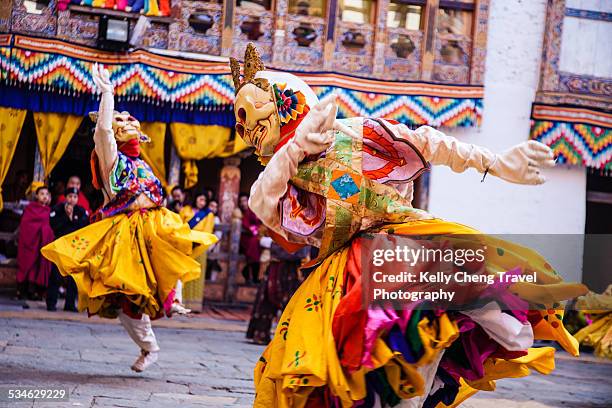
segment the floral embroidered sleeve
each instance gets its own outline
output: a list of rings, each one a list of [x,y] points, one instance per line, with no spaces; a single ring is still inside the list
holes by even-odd
[[[251,188],[249,203],[251,209],[263,223],[264,225],[278,234],[284,239],[291,242],[315,244],[312,240],[292,233],[283,228],[281,218],[281,207],[288,193],[290,179],[297,174],[298,165],[304,156],[303,150],[296,144],[292,141],[283,146],[272,158]],[[324,213],[320,215],[324,218]]]

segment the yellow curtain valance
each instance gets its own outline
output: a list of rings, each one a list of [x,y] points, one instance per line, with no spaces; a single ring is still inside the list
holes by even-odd
[[[2,191],[2,186],[9,169],[17,144],[26,115],[28,111],[17,109],[0,107],[0,212],[3,208]]]
[[[165,189],[167,188],[165,158],[165,137],[167,125],[161,122],[140,123],[143,132],[148,135],[151,141],[150,143],[140,143],[142,157],[151,167],[155,175],[161,182]]]
[[[34,120],[40,153],[45,179],[48,177],[65,152],[67,147],[83,120],[82,116],[58,113],[50,113],[34,112]]]
[[[183,168],[185,179],[184,187],[188,189],[196,185],[198,178],[198,171],[196,161],[208,158],[222,157],[226,156],[225,149],[230,137],[231,132],[230,128],[214,125],[197,125],[182,123],[172,123],[170,126],[174,144],[178,155],[184,161]]]

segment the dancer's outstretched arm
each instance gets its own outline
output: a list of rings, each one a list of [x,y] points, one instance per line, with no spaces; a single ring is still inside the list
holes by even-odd
[[[100,103],[96,125],[94,136],[95,150],[99,160],[100,168],[106,178],[110,173],[118,157],[117,150],[117,145],[114,136],[112,126],[114,111],[114,88],[110,80],[110,76],[109,71],[97,64],[94,64],[92,74],[93,79],[98,91],[101,95]]]
[[[414,144],[416,148],[420,150],[426,160],[435,165],[446,165],[456,172],[462,172],[469,168],[473,168],[482,173],[486,172],[512,183],[523,184],[541,184],[545,182],[545,178],[541,173],[542,168],[553,167],[555,162],[551,149],[545,145],[536,141],[527,141],[519,144],[500,154],[495,154],[488,149],[480,146],[461,142],[456,139],[428,126],[423,126],[413,131],[404,125],[400,124],[391,127],[394,131]]]

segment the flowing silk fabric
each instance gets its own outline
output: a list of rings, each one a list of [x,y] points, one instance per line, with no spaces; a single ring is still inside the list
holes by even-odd
[[[346,268],[344,290],[346,294],[340,301],[335,313],[332,325],[333,335],[336,342],[336,347],[341,357],[341,365],[351,372],[357,371],[361,366],[361,360],[363,353],[366,332],[365,328],[369,311],[362,306],[361,257],[361,244],[357,239],[354,244],[350,248]]]
[[[0,107],[0,212],[3,208],[2,189],[4,181],[9,169],[17,144],[27,112],[26,110],[13,109],[13,108]]]
[[[40,251],[42,247],[48,244],[54,240],[54,235],[49,222],[51,207],[42,205],[36,202],[31,202],[24,210],[19,229],[17,262],[18,266],[17,282],[30,282],[43,287],[47,287],[51,269],[51,263],[41,255]]]
[[[472,362],[470,372],[458,372],[461,386],[456,400],[461,400],[478,391],[461,378],[464,374],[473,385],[492,387],[496,378],[527,375],[531,367],[546,374],[554,365],[550,351],[533,349],[509,352],[491,339],[483,329],[466,316],[416,308],[411,311],[398,313],[390,310],[369,311],[364,325],[360,302],[354,300],[360,272],[351,259],[359,253],[359,239],[354,239],[352,244],[326,257],[321,265],[313,271],[291,299],[280,320],[273,339],[264,352],[255,369],[256,398],[255,407],[302,407],[309,403],[309,397],[320,398],[318,387],[324,386],[343,407],[358,406],[367,395],[369,379],[374,372],[390,391],[389,400],[413,398],[425,392],[425,383],[418,370],[437,360],[441,351],[446,350],[443,360],[457,347],[468,350],[467,358]],[[492,252],[486,254],[486,272],[513,271],[518,267],[523,271],[535,271],[542,275],[539,286],[545,291],[549,286],[564,285],[543,258],[535,252],[506,241],[480,234],[469,227],[436,219],[414,221],[382,227],[378,231],[397,235],[440,236],[452,240],[456,248],[471,247],[476,243],[489,245]],[[536,340],[547,336],[556,340],[571,353],[578,353],[565,328],[550,316],[549,310],[536,310],[527,317],[533,327]],[[459,321],[464,321],[463,330],[470,335],[461,337]],[[521,303],[509,300],[516,307]],[[497,373],[497,364],[504,368]],[[406,332],[406,337],[394,335]],[[526,321],[525,314],[518,321]],[[355,338],[349,340],[349,331]],[[380,368],[385,376],[380,377]]]
[[[42,249],[43,255],[57,265],[63,276],[70,275],[76,282],[79,293],[78,305],[81,311],[87,309],[90,314],[98,314],[103,317],[116,317],[113,300],[120,295],[129,300],[140,312],[155,318],[163,314],[162,306],[175,287],[178,280],[186,282],[199,278],[202,269],[195,259],[218,239],[213,235],[191,230],[176,214],[162,207],[153,209],[118,215],[103,219],[53,242]]]
[[[45,179],[49,176],[52,170],[62,157],[74,135],[82,122],[83,116],[72,115],[59,113],[50,113],[34,112],[34,119],[41,159],[44,171]]]
[[[484,367],[485,375],[482,379],[472,382],[460,381],[460,387],[457,396],[452,404],[448,404],[440,403],[437,407],[442,408],[447,407],[452,408],[460,406],[465,400],[476,393],[480,390],[493,391],[495,388],[495,380],[505,378],[519,378],[529,375],[532,368],[542,374],[550,374],[555,367],[554,357],[555,349],[551,347],[543,347],[539,348],[530,348],[525,356],[509,360],[497,359],[490,359],[486,361]]]
[[[150,142],[140,144],[140,152],[142,157],[152,169],[155,175],[161,182],[165,189],[167,187],[166,178],[165,155],[165,138],[167,124],[160,122],[143,122],[141,125],[142,132],[150,138]]]

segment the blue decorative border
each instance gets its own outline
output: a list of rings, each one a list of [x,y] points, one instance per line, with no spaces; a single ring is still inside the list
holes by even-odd
[[[599,11],[586,10],[571,8],[565,8],[565,16],[574,17],[593,20],[612,22],[612,13],[603,12]]]

